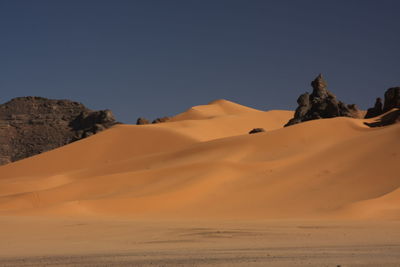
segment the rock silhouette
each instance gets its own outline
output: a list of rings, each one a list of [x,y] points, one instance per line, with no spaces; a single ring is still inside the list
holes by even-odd
[[[114,116],[110,110],[94,111],[90,110],[80,103],[67,100],[55,100],[39,97],[21,97],[13,99],[6,103],[0,105],[0,165],[15,161],[41,153],[67,144],[94,134],[110,127],[116,123]]]
[[[154,119],[152,123],[154,124],[157,123],[161,123],[166,122],[171,119],[168,117],[162,117],[160,118],[156,118],[155,121]]]
[[[366,113],[365,118],[370,118],[378,116],[382,114],[383,114],[383,106],[382,99],[378,97],[376,100],[375,104],[373,108],[369,108]]]
[[[364,124],[370,127],[381,127],[390,125],[395,123],[399,123],[400,121],[400,109],[394,109],[381,117],[376,121],[371,123],[365,122]]]
[[[136,124],[139,125],[143,125],[151,123],[145,118],[141,117],[140,116],[137,120]]]
[[[384,98],[385,100],[383,110],[384,113],[394,108],[400,108],[400,87],[392,87],[394,88],[389,88],[385,93]]]
[[[249,133],[249,134],[253,134],[263,132],[264,132],[266,131],[262,128],[256,128],[252,129]]]
[[[320,73],[311,83],[313,90],[311,94],[307,93],[301,94],[297,100],[298,106],[295,112],[294,118],[293,118],[284,126],[288,126],[306,121],[325,118],[330,118],[342,116],[349,117],[358,117],[358,113],[359,111],[355,104],[347,105],[337,99],[336,96],[327,89],[327,84]]]
[[[368,110],[365,116],[365,118],[370,118],[378,116],[391,110],[395,108],[400,108],[400,87],[394,87],[387,89],[384,95],[384,104],[382,104],[382,99],[377,97],[374,107],[369,109]]]

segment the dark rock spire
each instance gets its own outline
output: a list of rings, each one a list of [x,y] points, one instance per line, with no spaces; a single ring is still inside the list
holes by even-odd
[[[312,94],[306,93],[302,94],[297,100],[298,105],[299,105],[295,112],[294,118],[293,118],[284,126],[289,126],[298,123],[302,122],[316,119],[338,117],[338,116],[357,117],[358,115],[358,108],[354,105],[347,105],[342,102],[337,100],[335,95],[330,92],[327,88],[327,83],[324,79],[320,73],[311,83],[313,90]]]
[[[366,113],[365,118],[370,118],[378,116],[382,114],[383,112],[383,106],[382,99],[378,97],[376,100],[375,104],[373,108],[369,108]]]

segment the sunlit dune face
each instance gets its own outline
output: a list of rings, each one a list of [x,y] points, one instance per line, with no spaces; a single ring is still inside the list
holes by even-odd
[[[194,107],[164,123],[144,125],[119,125],[94,136],[34,157],[0,167],[0,214],[34,215],[113,216],[140,218],[218,218],[222,219],[239,218],[243,219],[306,218],[376,218],[399,219],[399,184],[398,165],[400,146],[398,139],[400,128],[399,124],[386,127],[368,128],[361,119],[339,118],[311,121],[284,128],[283,126],[293,115],[293,111],[260,111],[225,100],[218,100],[207,105]],[[262,128],[266,131],[248,135],[251,129]]]

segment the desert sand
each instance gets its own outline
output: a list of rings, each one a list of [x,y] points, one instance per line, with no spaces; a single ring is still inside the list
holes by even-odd
[[[101,263],[105,265],[219,265],[300,266],[400,266],[400,166],[400,124],[369,129],[363,119],[337,118],[311,121],[284,128],[284,124],[293,116],[293,112],[280,110],[260,111],[225,100],[218,100],[206,105],[194,107],[174,117],[170,122],[150,125],[119,125],[91,137],[33,157],[0,167],[1,265],[43,265],[48,264],[93,265]],[[267,132],[248,135],[250,129],[262,127]]]
[[[306,221],[290,220],[286,221],[268,220],[247,221],[189,220],[149,220],[151,221],[93,218],[89,219],[42,217],[2,217],[0,224],[1,231],[0,254],[0,266],[280,266],[359,266],[399,266],[400,234],[398,222],[382,222]]]

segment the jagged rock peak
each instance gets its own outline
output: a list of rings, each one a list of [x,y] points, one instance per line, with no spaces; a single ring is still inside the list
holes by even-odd
[[[316,91],[324,90],[327,89],[327,83],[323,77],[321,73],[311,82],[311,84],[312,88]]]
[[[352,117],[357,117],[359,113],[358,108],[354,105],[347,105],[342,102],[337,100],[335,95],[327,89],[327,83],[324,79],[320,73],[311,83],[313,90],[314,91],[310,94],[306,92],[298,97],[297,101],[298,105],[299,105],[295,112],[294,118],[293,118],[284,126],[289,126],[298,123],[311,120],[325,118],[329,118],[341,116]]]

